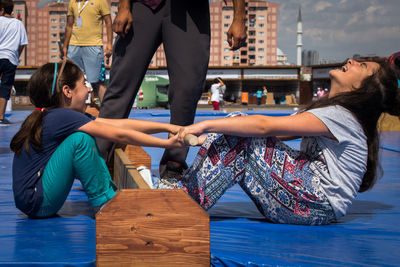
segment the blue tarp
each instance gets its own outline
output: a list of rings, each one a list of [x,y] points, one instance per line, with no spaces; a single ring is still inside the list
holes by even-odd
[[[384,176],[371,191],[358,195],[348,215],[337,223],[326,226],[299,226],[275,224],[265,221],[246,194],[237,185],[229,190],[217,204],[209,211],[210,217],[212,265],[217,266],[319,266],[323,265],[338,266],[398,266],[400,258],[400,182],[399,178],[400,168],[400,132],[383,132],[382,137],[382,145],[381,154]],[[80,190],[80,182],[75,182],[72,190],[58,217],[39,220],[28,219],[17,210],[14,205],[11,184],[11,174],[12,154],[8,147],[11,138],[29,112],[25,111],[15,111],[9,118],[15,125],[0,128],[0,266],[10,265],[91,266],[95,265],[95,221],[84,192]],[[162,110],[133,110],[131,118],[169,122],[169,112]],[[152,158],[152,171],[156,173],[163,150],[156,148],[145,148]],[[222,112],[199,111],[196,117],[196,121],[224,116]],[[291,112],[280,111],[274,112],[257,110],[249,113],[286,115]],[[197,153],[197,148],[191,148],[188,158],[189,164]],[[292,147],[298,147],[299,142],[288,142]]]

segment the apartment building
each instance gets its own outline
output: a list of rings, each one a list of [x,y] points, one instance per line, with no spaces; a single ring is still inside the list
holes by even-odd
[[[210,54],[210,66],[254,66],[277,65],[277,20],[279,5],[269,2],[261,0],[246,0],[246,28],[248,37],[246,46],[237,51],[231,51],[226,40],[229,27],[233,17],[233,7],[232,0],[227,0],[226,4],[221,0],[212,0],[210,4],[211,37]],[[66,17],[69,0],[64,0],[50,1],[47,5],[45,0],[15,0],[14,16],[20,19],[24,24],[28,33],[29,44],[21,57],[21,66],[37,66],[49,62],[55,62],[60,60],[60,49],[63,42],[66,24]],[[162,44],[154,55],[149,66],[165,67],[167,64]],[[114,19],[117,13],[118,0],[108,0],[110,7],[112,20]]]
[[[247,46],[244,47],[237,51],[230,51],[227,41],[227,33],[233,18],[233,6],[232,1],[227,1],[227,5],[221,0],[215,1],[210,2],[211,30],[210,66],[250,66],[254,65],[261,66],[277,64],[277,39],[278,15],[279,5],[269,2],[261,0],[245,0],[246,16]]]

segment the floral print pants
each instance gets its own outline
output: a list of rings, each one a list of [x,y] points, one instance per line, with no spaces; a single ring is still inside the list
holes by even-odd
[[[181,181],[183,189],[206,210],[212,207],[224,193],[228,189],[237,182],[253,201],[261,213],[269,220],[280,223],[316,225],[326,224],[336,219],[333,210],[320,187],[320,173],[316,171],[315,164],[326,164],[322,154],[316,159],[290,147],[274,137],[262,138],[246,138],[217,134],[209,134],[205,142],[199,151],[192,165],[184,174]]]

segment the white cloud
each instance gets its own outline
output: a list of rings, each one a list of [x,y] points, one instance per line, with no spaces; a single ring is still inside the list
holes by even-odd
[[[300,4],[301,6],[303,25],[303,49],[311,50],[314,49],[320,52],[320,58],[329,59],[343,59],[347,57],[351,57],[354,53],[367,54],[374,54],[378,56],[385,56],[399,50],[400,38],[400,0],[394,0],[278,0],[268,0],[281,5],[278,18],[278,45],[288,56],[289,62],[295,62],[296,54],[296,33],[297,13]]]
[[[318,2],[316,5],[315,3],[314,10],[317,12],[325,10],[327,8],[332,6],[333,5],[329,2],[321,1],[322,2]]]

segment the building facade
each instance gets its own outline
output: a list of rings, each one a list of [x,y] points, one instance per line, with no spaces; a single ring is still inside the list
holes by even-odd
[[[319,52],[315,50],[303,50],[302,53],[302,64],[307,66],[314,65],[320,64],[319,63]]]
[[[231,51],[227,42],[227,33],[233,18],[233,7],[232,0],[227,0],[227,5],[221,0],[212,0],[210,4],[211,37],[210,52],[210,66],[254,66],[277,65],[277,20],[279,5],[269,2],[261,0],[245,0],[246,10],[246,15],[247,45],[236,51]],[[63,0],[51,1],[46,4],[44,0],[19,0],[15,1],[14,16],[20,19],[24,24],[27,31],[29,43],[21,58],[21,66],[38,66],[48,62],[55,62],[60,60],[60,53],[64,38],[66,23],[66,17],[69,0]],[[154,55],[149,66],[161,67],[165,67],[167,64],[162,44]],[[108,0],[110,7],[112,21],[115,17],[118,9],[118,0]]]
[[[236,51],[230,51],[227,39],[227,33],[233,18],[233,7],[232,0],[227,0],[225,5],[224,0],[212,0],[210,3],[210,24],[211,32],[210,55],[209,66],[249,66],[256,65],[261,66],[277,64],[277,41],[278,15],[279,5],[269,2],[261,0],[245,0],[246,16],[247,45]],[[154,56],[150,65],[162,67],[166,66],[165,56],[161,45]]]

